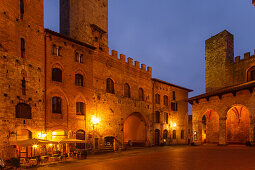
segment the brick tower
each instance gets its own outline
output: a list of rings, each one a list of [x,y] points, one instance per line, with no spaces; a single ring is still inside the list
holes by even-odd
[[[38,63],[44,63],[44,25],[43,4],[43,0],[39,1],[29,0],[5,0],[0,2],[0,14],[1,12],[0,19],[0,48],[4,51],[8,52],[9,54],[14,56],[18,56],[23,59],[35,61]]]
[[[232,82],[231,77],[232,77],[231,70],[231,63],[233,63],[234,57],[234,40],[233,35],[228,32],[229,31],[224,30],[224,31],[216,35],[205,41],[205,72],[206,88],[206,92],[212,91],[226,86],[231,85]]]
[[[105,46],[108,47],[108,0],[60,0],[60,32],[72,38],[92,45],[101,47]]]

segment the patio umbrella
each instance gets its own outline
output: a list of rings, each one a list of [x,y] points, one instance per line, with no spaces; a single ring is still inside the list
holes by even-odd
[[[26,140],[19,140],[13,143],[12,144],[12,145],[25,146],[41,145],[48,144],[52,144],[57,143],[57,142],[45,140],[39,139],[28,139]]]
[[[71,139],[63,139],[58,143],[63,143],[61,144],[66,143],[85,143],[85,140]]]

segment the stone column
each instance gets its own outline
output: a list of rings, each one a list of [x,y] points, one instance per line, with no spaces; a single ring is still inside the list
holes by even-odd
[[[226,118],[220,118],[219,121],[219,145],[226,145],[227,144],[226,141]]]

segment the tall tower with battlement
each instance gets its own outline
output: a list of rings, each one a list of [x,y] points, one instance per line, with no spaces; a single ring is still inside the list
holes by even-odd
[[[232,82],[231,77],[232,79],[231,65],[234,61],[234,38],[232,34],[225,30],[224,31],[216,35],[205,41],[205,72],[206,88],[206,92],[208,92],[231,85]]]
[[[74,39],[96,46],[103,48],[104,46],[108,47],[108,0],[60,0],[60,33],[61,33]]]

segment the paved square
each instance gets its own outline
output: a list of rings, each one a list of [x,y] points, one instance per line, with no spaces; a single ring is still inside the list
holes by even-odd
[[[180,146],[160,147],[140,149],[118,153],[112,153],[103,155],[99,155],[89,156],[87,160],[85,160],[74,162],[64,163],[37,168],[38,169],[54,170],[57,169],[73,169],[100,170],[162,170],[205,170],[225,170],[229,169],[234,170],[250,170],[255,169],[255,147],[237,146],[215,146],[211,145],[209,146]]]

